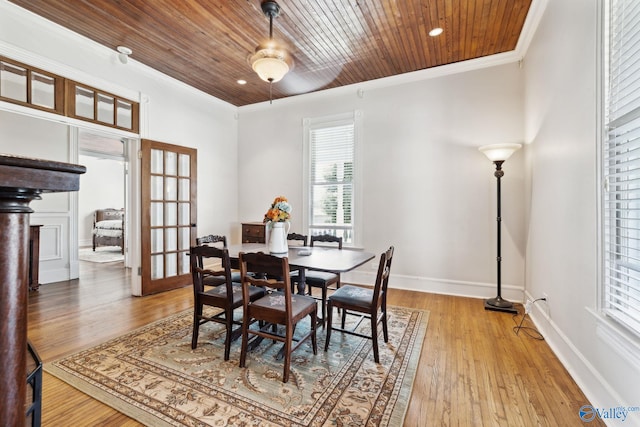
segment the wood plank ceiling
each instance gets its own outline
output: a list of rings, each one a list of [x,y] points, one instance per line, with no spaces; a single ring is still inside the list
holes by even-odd
[[[294,68],[279,82],[273,85],[273,99],[386,77],[514,50],[532,0],[278,0],[282,12],[273,25],[274,39],[289,50],[294,60]],[[269,22],[262,12],[258,0],[9,0],[15,4],[115,50],[119,44],[133,49],[131,58],[238,107],[269,100],[269,86],[253,72],[247,60],[258,44],[268,39]],[[430,37],[427,32],[436,27],[445,29],[441,36]],[[237,79],[247,80],[245,85],[238,85]]]

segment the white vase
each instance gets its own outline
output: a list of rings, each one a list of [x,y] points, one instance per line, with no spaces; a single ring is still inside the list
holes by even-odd
[[[266,228],[266,239],[270,253],[276,255],[286,255],[288,251],[287,237],[290,226],[290,222],[268,222]]]

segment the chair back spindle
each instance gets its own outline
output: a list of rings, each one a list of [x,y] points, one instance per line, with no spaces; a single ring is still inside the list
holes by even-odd
[[[301,245],[303,246],[307,246],[308,238],[306,235],[304,235],[297,233],[290,233],[286,236],[288,241],[298,242],[302,242]]]
[[[205,279],[210,276],[224,278],[223,284],[227,287],[227,292],[232,292],[232,286],[231,271],[229,267],[229,256],[227,248],[218,248],[204,245],[206,246],[198,246],[190,248],[190,259],[194,293],[199,293],[204,291]],[[204,260],[208,258],[213,258],[220,259],[222,266],[220,270],[213,270],[204,268]]]
[[[343,249],[343,238],[334,236],[329,234],[322,234],[318,235],[312,235],[310,239],[310,246],[313,247],[316,242],[326,243],[333,244],[337,244],[339,249]]]
[[[209,244],[221,243],[223,244],[222,248],[227,248],[227,241],[226,236],[222,235],[214,235],[210,234],[210,235],[203,236],[195,239],[198,246]]]
[[[373,306],[379,307],[383,304],[386,308],[386,297],[391,266],[394,250],[393,246],[386,250],[382,255],[380,260],[374,288],[373,299]]]

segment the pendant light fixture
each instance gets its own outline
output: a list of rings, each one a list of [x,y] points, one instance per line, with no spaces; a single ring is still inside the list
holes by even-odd
[[[267,43],[259,45],[256,49],[255,52],[249,59],[250,64],[259,77],[270,84],[270,102],[272,102],[271,85],[281,80],[291,68],[293,64],[292,60],[288,52],[284,49],[277,46],[273,39],[273,18],[279,16],[280,12],[280,8],[276,1],[266,0],[261,3],[261,8],[263,12],[269,19],[269,39]]]

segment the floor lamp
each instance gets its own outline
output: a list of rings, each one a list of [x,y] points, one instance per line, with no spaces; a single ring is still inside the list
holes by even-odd
[[[489,158],[495,165],[496,169],[494,175],[497,180],[497,259],[497,296],[493,298],[485,300],[485,310],[499,311],[511,313],[518,313],[511,302],[502,298],[501,293],[501,179],[504,175],[502,168],[502,164],[516,151],[521,148],[521,144],[493,144],[480,147],[479,150]]]

